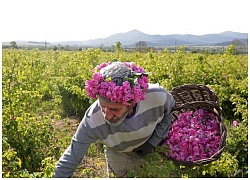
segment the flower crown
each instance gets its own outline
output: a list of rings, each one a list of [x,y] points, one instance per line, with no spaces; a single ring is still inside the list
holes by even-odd
[[[100,96],[110,100],[112,102],[119,102],[126,105],[136,104],[139,101],[146,99],[146,93],[148,89],[148,79],[147,77],[148,75],[142,67],[138,66],[137,66],[132,62],[122,62],[127,68],[131,69],[131,77],[124,77],[123,80],[122,85],[118,85],[114,82],[112,81],[111,77],[104,79],[101,73],[100,74],[100,70],[107,66],[111,64],[112,62],[105,63],[107,62],[105,62],[96,67],[91,71],[96,73],[93,74],[93,75],[91,80],[87,80],[85,83],[85,88],[87,92],[87,95],[92,98],[97,98],[100,94]]]

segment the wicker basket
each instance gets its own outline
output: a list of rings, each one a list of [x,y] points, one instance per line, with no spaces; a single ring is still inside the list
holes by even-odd
[[[223,122],[222,115],[222,110],[220,106],[218,104],[218,99],[216,95],[212,90],[207,87],[203,85],[183,85],[185,86],[180,86],[173,89],[171,92],[174,97],[176,104],[174,108],[172,109],[173,115],[172,122],[174,122],[177,118],[180,113],[183,113],[189,111],[194,111],[198,109],[203,109],[215,115],[219,124],[220,134],[221,138],[218,152],[217,152],[209,158],[199,160],[195,161],[184,161],[176,160],[170,157],[167,157],[177,164],[187,166],[198,166],[202,165],[207,164],[218,159],[226,148],[226,142],[227,130]]]
[[[173,96],[176,102],[175,106],[178,107],[188,102],[199,101],[212,101],[218,103],[218,98],[214,91],[211,90],[211,89],[204,85],[198,84],[200,85],[188,84],[186,85],[184,85],[173,88],[171,92],[170,92]]]

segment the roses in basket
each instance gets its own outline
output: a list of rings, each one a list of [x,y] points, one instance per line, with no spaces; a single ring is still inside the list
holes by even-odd
[[[219,105],[217,96],[213,90],[204,85],[198,84],[188,84],[179,86],[172,89],[171,94],[173,95],[176,102],[175,106],[172,110],[173,114],[172,122],[172,126],[167,137],[166,138],[164,143],[170,148],[171,152],[167,152],[163,155],[177,164],[187,166],[197,166],[207,164],[220,158],[226,147],[227,128],[223,122],[222,113],[222,109]]]
[[[203,109],[199,109],[192,111],[187,111],[179,114],[177,119],[173,122],[172,127],[169,132],[164,142],[168,146],[169,146],[172,152],[171,154],[166,154],[166,156],[178,161],[184,161],[191,162],[204,159],[209,158],[219,151],[221,141],[220,128],[219,123],[215,115]]]

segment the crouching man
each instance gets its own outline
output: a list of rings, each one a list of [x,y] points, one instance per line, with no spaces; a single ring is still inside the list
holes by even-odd
[[[93,70],[94,73],[91,80],[87,80],[85,84],[85,88],[89,97],[97,99],[88,109],[75,134],[72,139],[71,143],[59,160],[54,173],[54,177],[71,177],[77,167],[81,162],[91,143],[102,143],[105,148],[105,155],[107,162],[108,173],[112,172],[118,177],[126,177],[127,173],[138,165],[144,156],[152,152],[157,145],[166,137],[171,125],[172,114],[171,110],[175,103],[172,95],[165,89],[158,84],[152,84],[148,83],[147,74],[143,68],[134,64],[133,62],[111,62],[107,63],[102,63]]]

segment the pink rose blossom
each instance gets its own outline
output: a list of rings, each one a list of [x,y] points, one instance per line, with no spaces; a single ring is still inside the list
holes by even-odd
[[[234,119],[233,124],[235,127],[238,125],[238,122],[235,120]]]
[[[213,114],[206,111],[202,109],[199,109],[195,111],[188,111],[184,113],[180,113],[177,119],[174,121],[166,139],[165,138],[164,144],[168,145],[172,152],[171,156],[173,159],[185,161],[194,161],[210,157],[214,154],[219,150],[220,140],[221,138],[219,132],[219,124],[216,119],[216,118]]]
[[[87,80],[85,83],[85,89],[86,91],[88,96],[92,98],[97,98],[98,94],[105,98],[109,99],[113,102],[120,102],[127,105],[134,104],[138,102],[139,101],[146,99],[146,93],[148,89],[148,80],[147,76],[142,73],[145,73],[145,71],[142,67],[138,66],[137,66],[132,62],[123,62],[123,64],[127,67],[131,69],[132,73],[141,73],[140,77],[136,77],[138,76],[137,74],[135,78],[134,76],[134,81],[131,86],[131,82],[125,80],[122,85],[123,86],[118,86],[112,81],[105,81],[101,74],[100,75],[100,70],[112,63],[110,62],[106,63],[103,63],[98,66],[97,66],[91,71],[94,72],[94,73],[91,80]]]

